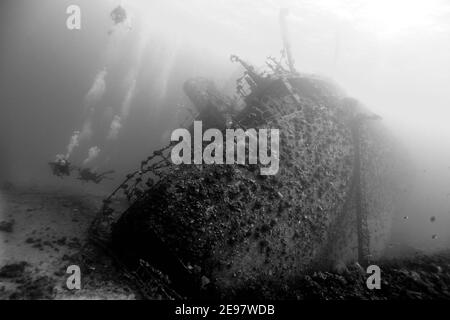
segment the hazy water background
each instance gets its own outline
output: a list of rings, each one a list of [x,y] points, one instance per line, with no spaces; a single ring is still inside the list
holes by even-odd
[[[86,118],[86,105],[92,106],[95,111],[92,124],[92,135],[76,148],[70,158],[73,163],[79,164],[86,159],[89,147],[98,146],[102,151],[90,165],[100,170],[114,168],[117,172],[116,181],[102,186],[108,190],[155,148],[167,143],[170,133],[187,114],[182,106],[190,104],[182,91],[182,83],[191,77],[202,76],[213,79],[221,89],[231,93],[236,76],[243,70],[229,61],[230,54],[237,54],[260,68],[268,55],[278,56],[281,48],[277,13],[281,7],[290,8],[289,25],[296,68],[302,72],[319,74],[331,78],[351,95],[382,116],[385,122],[404,145],[413,164],[412,185],[405,190],[396,232],[412,246],[425,250],[434,250],[448,246],[450,242],[450,53],[450,5],[448,1],[387,0],[345,1],[320,0],[316,1],[207,0],[171,1],[3,0],[0,5],[0,178],[23,184],[45,185],[80,184],[74,180],[62,182],[50,175],[47,164],[58,153],[64,153],[74,130],[81,130]],[[109,12],[121,2],[130,14],[130,22],[108,34],[112,28]],[[82,11],[82,30],[70,31],[65,27],[67,6],[78,4]],[[107,139],[115,115],[122,115],[120,130],[115,140]]]

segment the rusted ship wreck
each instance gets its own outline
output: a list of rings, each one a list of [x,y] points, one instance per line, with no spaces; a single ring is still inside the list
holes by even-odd
[[[170,145],[155,152],[142,162],[139,169],[127,176],[125,180],[106,201],[101,224],[111,226],[111,243],[115,254],[132,270],[149,268],[163,271],[169,278],[174,287],[185,296],[245,297],[258,291],[258,296],[277,298],[277,290],[287,290],[297,277],[307,270],[355,261],[365,264],[381,256],[389,239],[392,219],[395,212],[396,162],[395,147],[380,119],[353,99],[347,96],[329,82],[314,76],[300,74],[294,68],[286,44],[282,60],[268,59],[268,70],[262,74],[235,55],[231,60],[242,65],[244,74],[237,84],[238,101],[221,94],[210,80],[194,79],[185,82],[184,90],[199,113],[195,119],[203,121],[204,128],[278,128],[280,132],[280,169],[275,176],[260,176],[258,165],[173,165],[170,160]],[[120,192],[124,192],[131,202],[130,206],[116,221],[109,205],[112,198]]]

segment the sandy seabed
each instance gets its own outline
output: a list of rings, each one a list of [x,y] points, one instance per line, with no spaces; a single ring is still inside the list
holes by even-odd
[[[102,203],[103,197],[99,195],[91,195],[81,192],[75,193],[71,190],[49,188],[44,190],[40,188],[11,188],[0,190],[0,299],[132,299],[137,298],[133,291],[117,272],[108,256],[98,251],[94,252],[92,257],[83,257],[84,261],[91,259],[92,264],[86,264],[81,267],[81,276],[82,286],[81,290],[68,290],[66,284],[67,279],[70,275],[66,273],[68,266],[74,263],[87,242],[88,229]]]

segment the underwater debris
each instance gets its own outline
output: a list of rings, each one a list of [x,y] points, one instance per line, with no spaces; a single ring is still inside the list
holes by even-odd
[[[0,231],[8,233],[12,233],[15,222],[16,221],[12,220],[10,221],[0,221]]]
[[[21,284],[17,287],[15,291],[9,296],[9,299],[14,300],[46,300],[53,299],[55,295],[55,290],[56,280],[50,277],[46,276],[39,276],[36,278],[32,278],[32,276],[24,272],[24,275],[19,279]]]
[[[17,263],[8,264],[4,266],[0,269],[0,278],[14,278],[21,277],[25,271],[25,269],[29,264],[26,262],[22,261]]]

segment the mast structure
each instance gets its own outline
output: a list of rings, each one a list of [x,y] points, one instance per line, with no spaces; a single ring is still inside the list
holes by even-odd
[[[289,10],[285,8],[286,9],[281,9],[279,15],[279,19],[283,44],[284,51],[286,55],[288,67],[289,67],[290,72],[295,73],[296,71],[294,65],[294,60],[292,56],[291,47],[288,34],[288,30],[286,20],[287,15],[289,14]]]

